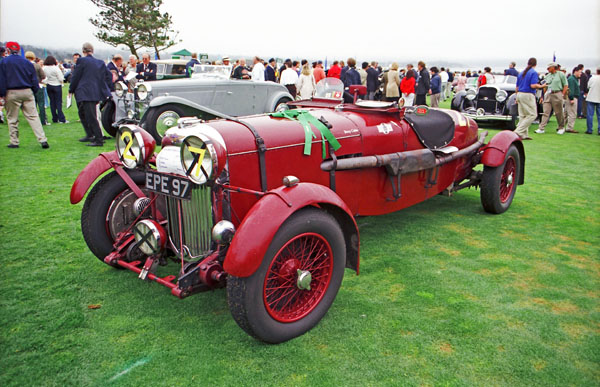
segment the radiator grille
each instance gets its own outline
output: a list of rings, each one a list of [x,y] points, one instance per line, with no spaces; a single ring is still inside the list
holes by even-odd
[[[180,235],[178,215],[178,203],[181,203],[182,227],[183,242],[193,256],[202,255],[210,251],[211,245],[211,234],[213,223],[211,192],[210,187],[202,186],[193,189],[192,193],[191,200],[184,200],[167,197],[167,211],[169,234],[172,241],[178,250],[181,250],[180,241]]]

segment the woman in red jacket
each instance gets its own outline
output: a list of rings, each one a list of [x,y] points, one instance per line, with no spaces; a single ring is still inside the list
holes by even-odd
[[[415,95],[415,84],[416,82],[414,70],[410,69],[402,80],[400,86],[400,90],[405,103],[403,104],[406,106],[413,106]]]

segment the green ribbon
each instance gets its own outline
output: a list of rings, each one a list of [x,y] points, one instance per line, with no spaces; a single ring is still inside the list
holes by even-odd
[[[341,146],[335,137],[323,122],[322,122],[305,110],[292,109],[279,112],[271,113],[272,117],[284,118],[299,122],[303,126],[305,134],[304,155],[310,155],[311,153],[312,138],[317,138],[312,129],[311,124],[318,129],[321,134],[323,154],[323,159],[326,159],[326,148],[325,139],[329,142],[334,150],[338,150]]]

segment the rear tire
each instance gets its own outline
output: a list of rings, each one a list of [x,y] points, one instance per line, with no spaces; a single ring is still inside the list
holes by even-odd
[[[260,266],[250,277],[242,278],[230,276],[227,283],[228,304],[234,320],[248,334],[260,340],[271,343],[281,343],[303,334],[315,326],[327,312],[336,296],[342,281],[346,258],[346,250],[344,236],[338,222],[329,214],[316,208],[308,208],[299,211],[284,222],[271,242]],[[302,275],[297,272],[310,273],[309,290],[301,284]]]
[[[506,155],[503,164],[497,167],[492,167],[484,166],[483,175],[481,185],[481,200],[484,210],[489,213],[498,214],[505,212],[510,206],[514,197],[522,171],[520,169],[520,154],[515,146],[511,144]]]
[[[177,125],[177,120],[185,115],[183,109],[174,104],[168,104],[154,108],[150,108],[147,114],[146,121],[146,125],[145,129],[153,136],[157,144],[161,144],[162,139],[167,129]]]
[[[92,189],[86,199],[82,210],[81,223],[82,232],[86,243],[94,255],[102,261],[113,250],[114,238],[117,233],[127,228],[136,217],[133,211],[133,206],[130,201],[137,199],[135,195],[119,175],[114,171],[102,178]],[[145,180],[145,173],[138,171],[127,171],[137,186],[143,187]],[[112,213],[122,217],[121,219],[110,218]]]

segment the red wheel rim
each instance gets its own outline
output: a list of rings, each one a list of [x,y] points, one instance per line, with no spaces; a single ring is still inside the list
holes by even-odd
[[[331,281],[333,269],[333,255],[330,245],[324,237],[315,233],[305,233],[295,237],[286,243],[276,254],[267,270],[263,290],[263,298],[266,309],[270,316],[280,322],[288,323],[300,320],[314,310],[325,294]],[[301,288],[305,283],[300,284],[298,270],[310,273],[310,290]]]
[[[514,189],[515,184],[515,180],[516,164],[514,159],[511,155],[507,160],[504,167],[501,178],[500,187],[500,200],[503,204],[509,199]]]

